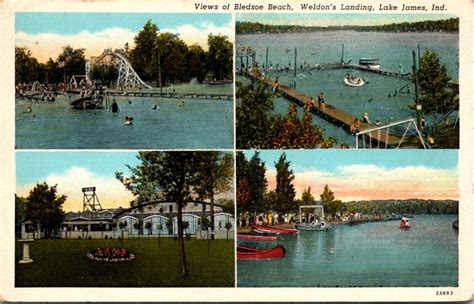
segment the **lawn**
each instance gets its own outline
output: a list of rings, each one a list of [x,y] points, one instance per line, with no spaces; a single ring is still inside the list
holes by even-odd
[[[210,248],[208,252],[208,241],[192,239],[185,241],[189,276],[183,279],[180,274],[180,263],[178,242],[170,238],[161,238],[161,246],[156,239],[145,239],[124,239],[124,247],[131,250],[136,256],[135,260],[120,264],[104,263],[90,260],[85,254],[99,247],[121,247],[120,240],[36,240],[30,244],[30,256],[35,261],[31,264],[18,264],[22,253],[21,244],[16,244],[15,287],[234,287],[234,240],[216,240],[210,241]]]

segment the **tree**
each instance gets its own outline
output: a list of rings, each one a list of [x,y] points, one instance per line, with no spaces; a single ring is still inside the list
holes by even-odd
[[[151,234],[152,226],[153,228],[152,222],[148,221],[146,221],[144,226],[146,230],[147,228],[148,232],[148,236],[149,235]]]
[[[120,172],[116,172],[117,179],[121,181],[124,186],[135,195],[137,203],[143,205],[154,201],[157,197],[161,196],[166,200],[175,202],[178,208],[178,213],[177,217],[181,272],[182,277],[186,277],[188,274],[183,234],[183,209],[187,201],[192,200],[194,194],[193,189],[199,184],[197,180],[198,175],[199,165],[196,161],[199,157],[200,152],[166,152],[149,151],[145,152],[139,152],[138,158],[142,163],[134,167],[128,166],[132,175],[127,178]]]
[[[248,211],[252,212],[261,210],[262,205],[264,201],[264,196],[267,189],[267,182],[265,174],[266,170],[264,162],[260,159],[259,152],[255,152],[251,159],[247,160],[242,152],[237,152],[237,184],[241,186],[245,185],[243,189],[237,188],[237,207],[240,212]]]
[[[296,192],[294,187],[292,183],[295,177],[292,170],[289,170],[290,162],[286,160],[286,154],[282,153],[278,161],[275,165],[277,171],[276,180],[276,187],[275,192],[277,196],[277,207],[280,211],[287,212],[294,209],[296,207],[295,200]]]
[[[24,219],[24,211],[26,203],[26,198],[20,197],[15,194],[15,233],[21,235],[21,229],[22,223]]]
[[[210,34],[208,36],[208,42],[207,63],[208,65],[207,70],[212,72],[217,80],[228,79],[232,79],[233,65],[233,45],[230,41],[227,36],[219,34],[216,35]]]
[[[433,115],[434,123],[436,125],[436,118],[437,114],[446,114],[454,110],[459,110],[459,101],[456,97],[458,93],[451,88],[449,84],[451,78],[448,76],[446,66],[440,63],[438,53],[425,50],[421,58],[420,57],[419,69],[416,76],[420,90],[420,95],[419,102],[422,106],[422,110],[424,113]]]
[[[315,203],[315,199],[313,195],[311,193],[311,187],[307,187],[309,188],[305,189],[301,197],[302,205],[312,205]]]
[[[323,192],[320,196],[324,209],[327,214],[331,214],[333,216],[342,209],[342,202],[339,200],[335,200],[335,197],[333,191],[326,185],[323,190]]]
[[[277,95],[266,90],[266,84],[262,81],[253,81],[248,84],[238,83],[236,97],[240,99],[240,106],[236,106],[236,136],[237,146],[239,149],[260,148],[265,148],[269,147],[270,135],[270,118],[269,111],[273,109],[273,97]]]
[[[148,20],[144,26],[140,31],[134,38],[135,48],[130,51],[130,60],[134,69],[141,78],[145,80],[149,80],[153,79],[154,73],[154,67],[151,63],[153,58],[155,58],[155,51],[156,53],[155,45],[158,34],[158,29],[157,25]]]
[[[204,81],[206,74],[206,56],[204,50],[198,44],[194,44],[189,47],[187,57],[187,64],[188,74],[190,79],[195,78],[200,82]]]
[[[63,72],[65,76],[81,75],[85,75],[85,65],[86,63],[84,51],[85,53],[85,49],[81,48],[79,49],[75,49],[69,45],[62,48],[62,53],[58,56],[57,60],[63,67]]]
[[[214,198],[216,194],[222,193],[227,191],[231,188],[232,184],[231,184],[233,176],[233,158],[231,154],[227,153],[221,153],[217,151],[206,151],[196,155],[195,161],[198,167],[197,175],[196,179],[198,182],[194,190],[197,193],[200,200],[210,199],[210,205],[211,229],[214,230]],[[205,205],[203,202],[203,216],[205,211]]]
[[[52,186],[50,187],[45,181],[41,184],[37,184],[30,192],[27,198],[24,211],[25,218],[36,224],[40,224],[45,230],[45,236],[48,238],[55,229],[59,229],[60,225],[64,218],[64,211],[62,210],[62,206],[66,200],[66,195],[58,195],[57,190],[57,185]]]
[[[39,79],[40,64],[38,63],[37,59],[33,57],[30,50],[26,47],[21,47],[15,46],[15,83],[30,83]]]

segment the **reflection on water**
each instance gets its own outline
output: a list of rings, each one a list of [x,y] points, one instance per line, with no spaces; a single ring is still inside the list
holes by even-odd
[[[457,286],[458,278],[458,234],[452,227],[452,222],[458,217],[446,215],[419,215],[412,220],[412,228],[408,230],[399,229],[398,221],[377,222],[352,226],[346,225],[335,225],[331,231],[301,231],[298,236],[281,235],[279,242],[265,243],[242,243],[252,247],[268,248],[281,244],[286,248],[286,257],[276,260],[238,260],[238,286],[288,286],[299,287],[310,286],[411,286]]]

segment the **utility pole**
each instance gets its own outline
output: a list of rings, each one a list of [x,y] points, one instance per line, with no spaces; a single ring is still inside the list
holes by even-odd
[[[158,49],[158,71],[160,91],[160,95],[161,97],[163,93],[162,88],[162,84],[161,67],[161,51],[162,50]]]
[[[269,52],[269,48],[267,45],[266,50],[266,55],[265,70],[265,75],[269,74],[268,73],[268,58]]]
[[[297,48],[295,48],[295,50],[294,55],[295,53],[294,62],[294,88],[296,91],[296,83],[297,67]]]
[[[417,73],[416,58],[416,54],[415,50],[412,51],[413,61],[413,74],[415,85],[415,98],[416,116],[416,120],[418,129],[420,129],[421,125],[421,120],[420,113],[422,109],[422,107],[420,103],[419,105],[418,94],[418,82],[417,77],[418,79]]]

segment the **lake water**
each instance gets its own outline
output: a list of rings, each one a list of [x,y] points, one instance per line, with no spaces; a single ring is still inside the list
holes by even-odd
[[[32,104],[27,100],[17,100],[16,107],[16,148],[21,149],[177,149],[210,148],[229,149],[233,148],[233,100],[223,100],[185,99],[185,107],[180,106],[181,99],[125,97],[115,97],[120,109],[120,113],[111,113],[108,109],[88,110],[74,110],[67,104],[79,95],[68,96],[61,94],[54,103],[36,103],[32,105],[33,113],[26,113],[26,107]],[[206,85],[188,84],[174,86],[176,92],[212,93],[233,94],[233,85]],[[125,116],[134,117],[134,123],[130,127],[124,124]],[[157,105],[160,110],[152,110],[153,105]]]
[[[294,65],[294,49],[297,48],[297,66],[307,63],[311,66],[320,63],[340,63],[342,52],[342,44],[344,44],[344,60],[348,61],[352,57],[352,63],[358,64],[359,58],[368,57],[381,59],[383,69],[398,71],[401,65],[403,73],[410,72],[413,64],[412,51],[417,50],[419,43],[422,53],[425,48],[438,53],[442,63],[446,65],[449,74],[456,82],[458,78],[458,35],[445,33],[390,33],[339,31],[295,34],[271,34],[237,35],[237,48],[242,44],[252,46],[256,51],[256,59],[260,67],[265,64],[266,47],[269,48],[268,65],[274,68],[267,73],[272,78],[279,77],[280,83],[293,86],[296,81],[296,89],[316,99],[319,92],[324,92],[326,103],[334,105],[355,116],[361,118],[367,111],[372,122],[378,120],[382,124],[415,117],[415,111],[407,107],[414,104],[414,86],[411,81],[367,72],[346,70],[314,70],[307,72],[298,71],[295,79],[292,69]],[[334,136],[339,143],[344,143],[355,146],[355,139],[340,128],[333,125],[314,115],[313,122],[326,130],[325,136]],[[346,86],[343,81],[345,75],[349,72],[356,76],[367,77],[369,81],[367,85],[358,88]],[[275,102],[275,113],[286,114],[288,101],[279,97]],[[290,72],[276,72],[277,65],[281,67],[290,66]],[[393,98],[396,88],[402,92]],[[431,116],[425,116],[427,123],[431,123]],[[240,66],[240,60],[236,58],[236,67]],[[403,134],[404,128],[395,132]],[[456,114],[449,118],[454,121]],[[400,90],[404,86],[408,87]]]
[[[357,225],[334,225],[331,231],[302,231],[296,236],[281,236],[278,242],[246,242],[241,244],[253,247],[267,248],[282,244],[286,250],[286,257],[275,260],[238,260],[238,287],[275,286],[302,287],[351,287],[355,286],[372,287],[395,287],[458,286],[458,232],[452,228],[452,223],[458,217],[450,215],[416,215],[411,222],[412,227],[408,230],[399,229],[399,221],[376,222]]]

